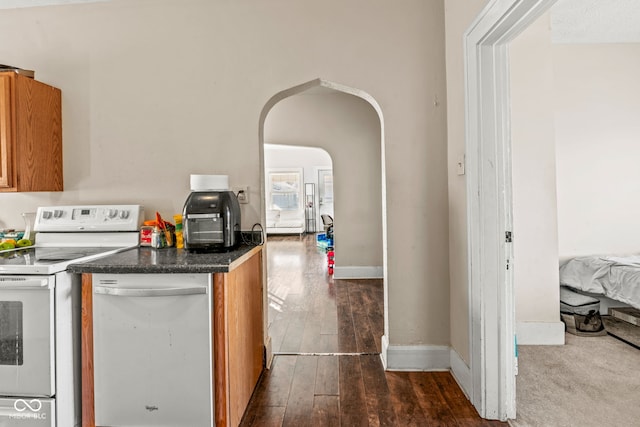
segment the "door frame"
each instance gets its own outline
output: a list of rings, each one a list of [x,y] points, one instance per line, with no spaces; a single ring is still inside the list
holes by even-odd
[[[491,0],[464,34],[465,80],[465,147],[467,163],[467,179],[468,289],[470,301],[469,311],[471,388],[470,393],[471,401],[482,417],[492,419],[513,419],[516,415],[516,377],[515,308],[512,268],[512,246],[504,233],[512,231],[512,212],[509,65],[508,47],[510,42],[552,6],[557,0]]]

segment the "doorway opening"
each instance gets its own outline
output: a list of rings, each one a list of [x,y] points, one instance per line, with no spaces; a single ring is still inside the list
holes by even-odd
[[[334,216],[333,197],[333,161],[330,154],[323,148],[316,147],[266,143],[264,147],[266,220],[265,227],[268,235],[291,235],[314,234],[322,231],[323,227],[321,215],[327,215]]]
[[[586,279],[587,273],[579,280],[574,279],[575,266],[598,262],[603,257],[634,253],[638,235],[634,223],[639,207],[634,203],[638,179],[637,169],[629,166],[638,159],[636,116],[640,109],[637,86],[639,38],[628,33],[624,20],[636,28],[640,13],[603,1],[595,2],[558,0],[551,9],[519,35],[509,45],[510,66],[511,140],[514,233],[514,276],[516,329],[519,355],[516,396],[517,403],[515,425],[529,425],[534,418],[548,425],[626,424],[624,420],[638,418],[637,406],[616,398],[602,410],[599,397],[614,387],[621,397],[639,384],[626,376],[635,350],[631,345],[626,349],[613,337],[584,338],[565,331],[558,297],[560,286],[569,284],[580,292],[595,284]],[[627,305],[598,294],[599,309],[605,329],[602,334],[624,334],[637,328],[629,323],[626,328],[607,315],[609,308]],[[591,390],[592,395],[576,397],[570,391],[577,386]],[[572,353],[591,355],[582,367]],[[549,383],[537,375],[545,371],[556,380]],[[578,415],[572,409],[579,405],[583,409]],[[612,69],[616,70],[615,83],[610,78]],[[617,289],[628,289],[623,281]],[[589,18],[598,15],[597,24]]]
[[[323,148],[332,160],[330,168],[320,164],[313,172],[318,181],[301,178],[298,196],[303,200],[302,207],[306,207],[308,196],[316,200],[316,207],[326,209],[332,204],[335,221],[334,236],[336,250],[334,256],[334,277],[324,277],[329,283],[336,279],[374,279],[380,281],[382,313],[380,335],[386,331],[386,283],[384,279],[386,259],[386,218],[385,211],[383,145],[383,122],[380,108],[372,97],[360,90],[319,79],[285,90],[273,96],[264,107],[260,120],[259,135],[261,166],[262,223],[269,225],[269,202],[267,194],[271,184],[265,160],[265,144],[272,145]],[[316,249],[316,235],[325,231],[320,216],[326,212],[313,211],[315,218],[310,218],[309,212],[303,212],[304,230],[315,231],[308,233],[301,240],[307,253]],[[277,348],[275,341],[269,336],[266,343],[269,361]],[[265,294],[265,331],[273,319],[268,317],[268,288]],[[267,286],[274,269],[267,264],[265,268],[265,282]],[[269,242],[280,239],[268,235],[265,260],[270,258]],[[305,280],[305,277],[292,277],[291,280]],[[310,275],[301,271],[300,276]],[[328,275],[326,268],[321,274]]]
[[[515,328],[515,311],[512,234],[513,226],[512,212],[513,206],[511,148],[511,130],[509,76],[510,76],[508,47],[512,41],[555,4],[557,0],[495,0],[489,2],[464,35],[465,60],[466,110],[466,134],[468,233],[469,248],[468,261],[469,271],[468,288],[471,302],[469,308],[470,346],[470,379],[467,390],[478,412],[485,418],[511,419],[516,417],[515,373],[517,360]]]

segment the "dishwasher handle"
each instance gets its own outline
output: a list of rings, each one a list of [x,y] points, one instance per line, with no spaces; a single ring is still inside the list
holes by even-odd
[[[171,288],[123,288],[108,286],[94,286],[94,294],[125,297],[157,297],[180,296],[207,294],[207,288],[203,286],[193,287]]]

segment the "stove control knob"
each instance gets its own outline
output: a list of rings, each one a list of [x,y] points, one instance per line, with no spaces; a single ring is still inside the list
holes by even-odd
[[[50,219],[52,216],[52,212],[48,211],[43,211],[42,214],[43,219]]]
[[[122,210],[120,213],[120,218],[123,219],[127,219],[129,216],[129,211],[125,210]]]
[[[64,212],[61,210],[54,210],[53,216],[55,217],[53,218],[60,218],[62,217]]]
[[[108,212],[108,217],[110,218],[114,218],[116,217],[118,212],[117,209],[109,209]]]

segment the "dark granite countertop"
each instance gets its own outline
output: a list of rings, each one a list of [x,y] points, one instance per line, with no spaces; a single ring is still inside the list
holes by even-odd
[[[148,247],[139,247],[101,258],[81,263],[69,264],[67,271],[73,273],[145,274],[169,273],[225,273],[230,271],[260,250],[261,246],[240,245],[237,249],[228,252],[214,253],[194,253],[181,249],[171,248],[155,249]]]

